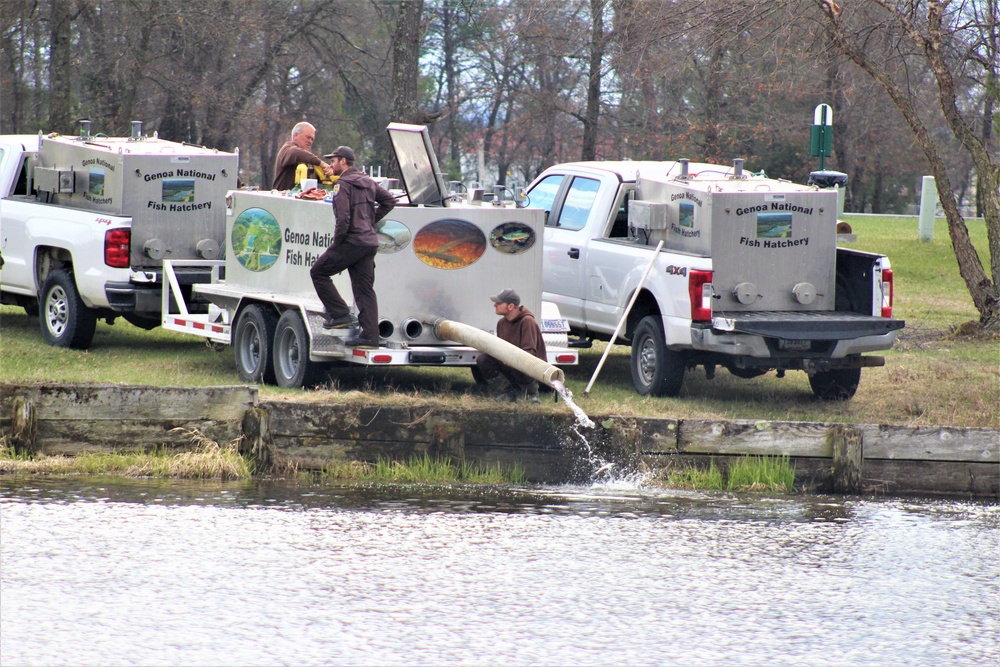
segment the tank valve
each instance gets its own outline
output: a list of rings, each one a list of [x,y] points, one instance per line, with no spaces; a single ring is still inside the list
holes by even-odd
[[[423,333],[423,323],[416,319],[411,318],[406,320],[402,323],[402,334],[409,339],[414,340],[420,337]]]
[[[733,294],[734,298],[742,304],[747,305],[754,303],[761,296],[758,292],[757,288],[753,283],[747,282],[741,282],[734,287]]]
[[[167,249],[166,245],[162,240],[153,238],[146,241],[143,246],[144,252],[148,257],[154,260],[162,260],[167,253]]]
[[[219,253],[219,243],[213,239],[202,239],[197,244],[196,249],[198,253],[203,259],[210,260],[218,259]]]
[[[813,303],[817,295],[815,286],[807,282],[800,282],[795,285],[792,290],[794,297],[798,303],[805,305],[809,305]]]

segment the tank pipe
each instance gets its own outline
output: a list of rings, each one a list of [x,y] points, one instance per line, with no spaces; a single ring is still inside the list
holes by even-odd
[[[534,379],[558,390],[553,383],[557,382],[562,386],[565,380],[563,371],[506,341],[475,327],[441,318],[433,322],[435,335],[442,340],[450,340],[479,350]]]
[[[649,274],[664,244],[664,240],[660,240],[652,256],[633,293],[613,334],[610,339],[589,383],[583,392],[583,396],[587,397],[613,346],[632,308],[640,293],[641,288]]]

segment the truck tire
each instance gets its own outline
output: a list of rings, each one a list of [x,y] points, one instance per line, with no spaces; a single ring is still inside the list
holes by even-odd
[[[272,308],[258,304],[248,305],[240,314],[236,326],[233,344],[238,375],[242,381],[255,384],[266,383],[273,384],[275,380],[272,352],[272,348],[277,318]]]
[[[96,312],[85,305],[79,295],[72,273],[65,269],[58,269],[49,273],[43,284],[39,304],[39,315],[42,333],[46,342],[53,346],[77,349],[88,349],[92,343],[96,328],[97,317]]]
[[[862,368],[848,368],[846,369],[836,369],[818,372],[809,376],[809,383],[816,397],[823,400],[848,400],[854,396],[859,385]]]
[[[683,381],[685,370],[685,360],[682,354],[669,350],[666,345],[661,321],[658,316],[646,316],[639,323],[632,337],[631,350],[631,372],[633,383],[638,393],[645,396],[665,396],[674,397],[679,394]]]
[[[273,348],[273,358],[275,378],[278,385],[287,388],[298,388],[311,385],[317,376],[318,365],[309,359],[310,339],[300,313],[295,310],[286,310],[279,318],[275,330]]]

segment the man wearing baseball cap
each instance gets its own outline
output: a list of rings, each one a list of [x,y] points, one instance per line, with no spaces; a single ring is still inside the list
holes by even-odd
[[[497,336],[542,360],[547,360],[545,343],[539,326],[532,312],[522,305],[518,293],[512,289],[505,289],[496,295],[490,297],[497,315],[501,317],[497,325]],[[537,381],[521,372],[484,353],[478,356],[476,362],[477,367],[487,384],[490,394],[502,402],[513,402],[522,398],[533,403],[539,403],[539,387]]]
[[[340,146],[327,158],[331,160],[332,172],[339,178],[333,188],[333,206],[335,218],[335,230],[332,244],[317,260],[310,269],[310,274],[317,293],[327,313],[322,326],[326,329],[350,329],[360,326],[361,331],[348,337],[343,343],[347,346],[370,349],[379,347],[378,306],[374,288],[375,274],[375,258],[378,248],[376,224],[395,207],[395,197],[355,167],[355,153],[350,147]],[[348,271],[358,315],[356,321],[330,278],[344,270]]]

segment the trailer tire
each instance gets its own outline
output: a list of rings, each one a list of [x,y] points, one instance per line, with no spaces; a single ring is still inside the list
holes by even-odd
[[[277,318],[272,308],[258,304],[250,304],[239,315],[233,340],[233,344],[238,375],[242,381],[255,384],[266,383],[271,384],[275,382],[272,348]]]
[[[48,274],[43,284],[39,304],[39,316],[42,333],[47,343],[53,346],[76,349],[88,349],[92,343],[96,328],[97,316],[96,311],[87,307],[80,297],[72,273],[65,269],[56,269]]]
[[[646,316],[639,323],[632,337],[631,350],[631,373],[634,386],[638,393],[645,396],[665,396],[674,397],[679,394],[683,381],[686,363],[683,355],[669,349],[666,344],[662,324],[658,316]]]
[[[861,376],[861,368],[848,368],[844,369],[834,369],[815,373],[809,376],[809,382],[815,396],[822,400],[848,400],[854,396],[859,385]]]
[[[313,384],[318,374],[318,365],[309,360],[310,339],[301,315],[295,310],[286,310],[279,318],[275,330],[273,346],[273,362],[276,381],[279,386],[287,388],[299,388]]]

